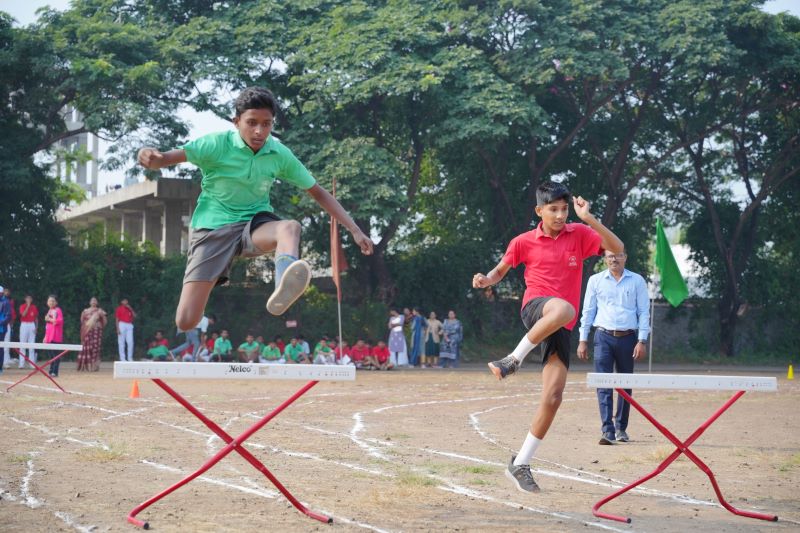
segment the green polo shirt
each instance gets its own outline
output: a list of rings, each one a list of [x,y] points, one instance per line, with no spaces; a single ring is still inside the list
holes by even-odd
[[[300,355],[304,353],[302,346],[298,343],[295,347],[290,344],[286,344],[284,351],[284,355],[294,361],[297,361]]]
[[[231,340],[220,337],[215,341],[214,348],[214,354],[229,354],[232,350],[232,345]]]
[[[263,348],[262,355],[264,359],[271,361],[278,361],[281,357],[280,349],[276,345],[275,347],[271,347],[268,345]]]
[[[249,355],[253,353],[258,353],[260,350],[260,344],[254,341],[255,342],[249,343],[245,342],[240,345],[238,349],[243,351]]]
[[[166,346],[162,345],[158,345],[149,349],[146,355],[152,359],[166,359],[169,355],[169,350]]]
[[[191,228],[216,229],[225,225],[248,220],[258,212],[273,211],[269,195],[273,183],[277,178],[307,191],[317,183],[304,166],[287,147],[271,135],[261,149],[256,153],[244,142],[237,130],[208,134],[182,146],[188,161],[199,167],[203,176],[201,184],[202,190],[198,198],[191,222]]]

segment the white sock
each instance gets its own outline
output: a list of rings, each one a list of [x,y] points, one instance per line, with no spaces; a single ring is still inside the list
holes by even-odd
[[[537,344],[530,342],[526,333],[523,337],[517,346],[514,350],[510,355],[516,359],[520,363],[522,363],[524,359],[528,354]]]
[[[542,441],[534,436],[529,431],[524,442],[517,455],[513,465],[529,465],[531,460]]]

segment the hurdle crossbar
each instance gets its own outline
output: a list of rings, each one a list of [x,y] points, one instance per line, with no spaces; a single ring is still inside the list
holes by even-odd
[[[141,378],[150,379],[216,434],[226,445],[210,458],[197,470],[135,507],[127,516],[128,522],[148,530],[150,523],[136,517],[140,512],[203,474],[232,452],[236,452],[267,478],[289,501],[298,511],[320,522],[331,523],[331,517],[312,511],[291,494],[289,490],[244,446],[245,441],[314,386],[321,381],[355,381],[355,367],[334,365],[275,365],[256,363],[191,363],[169,362],[114,362],[114,378]],[[163,381],[168,378],[183,379],[231,379],[242,380],[265,379],[292,380],[309,380],[305,385],[237,437],[232,437],[221,427],[206,416],[176,391]]]
[[[37,343],[9,342],[1,341],[0,348],[6,348],[14,350],[20,357],[25,359],[28,363],[34,367],[34,370],[8,387],[6,392],[33,376],[37,372],[41,373],[63,392],[68,392],[43,369],[65,356],[69,351],[82,351],[84,347],[80,344],[46,343]],[[62,352],[43,364],[38,365],[26,356],[21,350],[32,349],[61,351]]]
[[[714,390],[736,390],[773,392],[777,390],[777,381],[775,377],[731,376],[695,375],[643,374],[606,373],[587,373],[587,387],[594,388],[613,388],[632,389],[636,388],[659,389]]]
[[[660,463],[653,471],[596,502],[592,509],[594,516],[617,521],[631,523],[631,518],[611,514],[600,511],[602,506],[630,490],[662,473],[669,465],[681,455],[685,456],[707,475],[719,502],[727,511],[740,516],[769,521],[778,521],[778,516],[738,509],[727,502],[712,471],[689,447],[726,411],[747,391],[760,391],[773,392],[777,390],[777,379],[772,377],[652,374],[595,373],[587,373],[587,386],[594,388],[612,388],[644,417],[675,446],[675,450]],[[680,440],[632,397],[626,390],[634,388],[660,389],[709,390],[732,390],[737,391],[689,436],[684,441]]]

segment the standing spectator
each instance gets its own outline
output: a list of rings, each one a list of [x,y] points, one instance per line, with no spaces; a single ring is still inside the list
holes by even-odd
[[[57,298],[53,295],[50,295],[47,300],[48,310],[45,317],[46,326],[45,327],[45,334],[43,342],[48,344],[52,343],[54,344],[63,342],[63,322],[64,322],[62,310],[58,306]],[[56,377],[59,375],[60,359],[49,365],[49,375]]]
[[[130,305],[127,298],[123,298],[115,311],[116,329],[118,340],[118,352],[120,361],[133,361],[134,341],[134,327],[133,322],[136,316],[136,314]]]
[[[215,322],[215,318],[213,315],[209,317],[204,315],[198,324],[193,328],[184,332],[185,336],[185,342],[170,350],[172,353],[180,354],[190,348],[193,353],[198,348],[200,341],[200,334],[207,332],[209,325],[213,325]]]
[[[388,349],[390,353],[390,361],[393,366],[408,366],[408,358],[406,340],[403,331],[403,327],[405,320],[404,316],[399,314],[395,309],[390,310],[390,317],[388,325],[390,332],[388,342]]]
[[[239,362],[254,362],[258,359],[260,346],[255,340],[253,334],[246,334],[246,341],[239,346],[237,350],[239,354]]]
[[[12,319],[12,310],[9,301],[6,297],[2,286],[0,286],[0,339],[4,339],[10,323]],[[3,374],[5,348],[0,353],[0,374]]]
[[[10,306],[10,320],[6,328],[5,334],[0,337],[2,339],[6,342],[12,342],[13,326],[16,321],[17,317],[15,305],[15,301],[11,297],[11,292],[10,288],[6,287],[2,291]],[[8,348],[3,348],[5,355],[3,360],[3,364],[7,369],[11,363],[11,357],[12,351]],[[23,360],[25,359],[19,358]]]
[[[364,364],[365,359],[369,357],[370,353],[370,346],[364,342],[364,340],[359,338],[354,346],[350,349],[350,356],[356,368],[362,368]]]
[[[83,310],[80,317],[80,337],[83,348],[78,356],[77,365],[77,371],[99,371],[101,356],[102,335],[103,330],[107,323],[107,314],[103,309],[99,308],[98,301],[94,296],[90,300],[89,307]]]
[[[590,328],[595,326],[594,343],[594,370],[600,373],[633,373],[635,361],[646,356],[646,343],[650,330],[649,296],[645,280],[641,275],[628,271],[625,267],[627,256],[624,251],[616,254],[606,249],[603,256],[608,269],[589,278],[584,299],[577,356],[584,361],[588,356],[587,344]],[[622,396],[618,397],[616,414],[613,414],[613,389],[597,389],[601,423],[602,436],[598,444],[611,446],[615,441],[628,442],[627,429],[630,409],[630,405]],[[631,395],[632,390],[625,390]]]
[[[27,293],[23,304],[19,307],[20,325],[20,329],[19,334],[21,343],[36,343],[36,335],[38,328],[38,310],[37,306],[33,304],[33,299],[31,295]],[[26,355],[33,363],[37,363],[37,357],[35,349],[30,348],[21,350],[21,354],[27,351]],[[22,369],[25,365],[25,357],[19,357],[19,368]]]
[[[440,351],[440,342],[443,331],[442,323],[437,318],[435,312],[431,311],[427,323],[427,327],[425,333],[425,358],[424,356],[422,367],[425,368],[426,361],[429,366],[433,368],[438,366],[438,358]]]
[[[460,345],[463,339],[463,331],[461,322],[457,319],[454,310],[448,311],[448,317],[443,324],[443,341],[440,348],[440,359],[442,367],[445,368],[449,365],[457,368],[460,354]]]
[[[282,364],[286,362],[283,356],[281,351],[277,345],[276,341],[270,341],[268,345],[264,347],[259,358],[259,362],[270,364]]]
[[[215,341],[212,360],[215,360],[221,362],[228,362],[232,361],[232,344],[228,337],[229,335],[228,330],[223,329],[220,336]]]
[[[420,309],[415,307],[412,311],[412,331],[411,354],[409,358],[411,366],[419,366],[424,353],[423,348],[423,335],[426,325],[426,321],[421,315]]]

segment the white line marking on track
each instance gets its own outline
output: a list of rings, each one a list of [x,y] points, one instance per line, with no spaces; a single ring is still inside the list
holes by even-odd
[[[26,462],[27,471],[21,481],[20,494],[26,506],[35,509],[43,505],[43,502],[39,500],[30,493],[30,483],[32,478],[35,473],[33,458],[40,454],[37,452],[29,452],[29,458]]]

